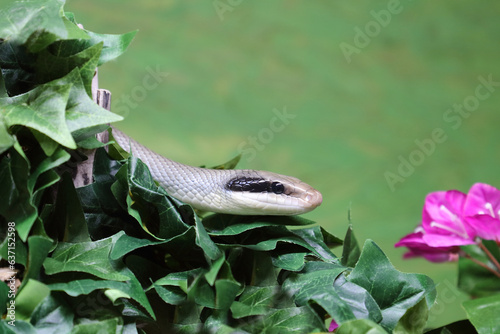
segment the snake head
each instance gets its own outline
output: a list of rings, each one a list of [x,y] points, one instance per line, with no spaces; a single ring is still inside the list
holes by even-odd
[[[309,185],[294,177],[282,175],[270,172],[249,170],[238,170],[238,175],[234,176],[225,183],[225,189],[228,193],[226,198],[231,202],[234,208],[234,213],[252,215],[294,215],[306,213],[318,207],[322,202],[322,197],[321,193]]]

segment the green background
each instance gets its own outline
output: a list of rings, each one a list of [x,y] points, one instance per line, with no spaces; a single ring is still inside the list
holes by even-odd
[[[217,165],[246,150],[239,167],[268,170],[299,177],[323,192],[323,205],[307,216],[342,238],[347,226],[348,209],[359,241],[370,238],[379,244],[399,270],[406,272],[420,272],[430,275],[439,285],[438,303],[431,312],[430,325],[440,325],[465,317],[460,304],[467,297],[455,290],[457,265],[453,263],[432,264],[420,259],[402,261],[403,250],[392,246],[419,223],[425,195],[435,190],[458,189],[465,192],[475,181],[500,186],[497,162],[499,157],[498,142],[500,87],[493,87],[493,93],[480,88],[481,100],[474,98],[480,77],[500,82],[498,2],[341,1],[162,0],[68,1],[66,10],[75,12],[77,20],[90,30],[102,33],[120,33],[140,29],[126,55],[100,69],[100,87],[112,90],[113,110],[127,117],[119,127],[137,140],[174,160],[195,165]],[[416,163],[391,189],[386,177],[387,172],[397,174],[401,159]],[[272,110],[285,110],[294,117],[283,128]],[[469,103],[470,113],[460,115],[453,111],[453,106]],[[440,142],[430,145],[433,131],[441,131]],[[150,71],[163,72],[157,83],[151,77]],[[357,52],[347,56],[341,48],[357,48]],[[415,141],[427,143],[427,153],[423,153]],[[249,137],[259,137],[257,144],[252,146]],[[376,15],[384,19],[383,26],[375,20]]]

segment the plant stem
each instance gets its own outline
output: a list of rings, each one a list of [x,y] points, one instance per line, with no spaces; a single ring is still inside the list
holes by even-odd
[[[500,273],[495,270],[484,263],[474,258],[468,254],[465,254],[465,257],[469,259],[478,265],[490,271],[498,277],[500,278]]]
[[[483,241],[479,241],[478,245],[488,257],[492,263],[496,266],[496,267],[500,272],[500,264],[496,258],[493,255],[486,247],[482,242]]]

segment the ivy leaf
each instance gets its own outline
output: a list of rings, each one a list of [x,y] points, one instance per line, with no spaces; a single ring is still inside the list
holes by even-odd
[[[36,333],[58,333],[56,332],[65,333],[69,333],[73,325],[74,314],[67,303],[59,296],[50,295],[42,301],[32,313],[30,323],[37,329]]]
[[[358,319],[352,320],[344,323],[334,332],[337,334],[387,334],[389,333],[380,326],[372,321],[365,319]]]
[[[337,293],[344,303],[348,305],[356,319],[367,319],[379,324],[382,319],[382,313],[377,303],[367,290],[347,280],[345,275],[339,275],[334,283],[334,288]],[[333,318],[341,323],[340,319]]]
[[[470,300],[464,302],[463,307],[467,314],[469,319],[476,329],[479,334],[494,333],[500,332],[500,324],[498,320],[498,316],[500,313],[500,294],[496,294],[491,296]]]
[[[74,297],[82,295],[87,295],[96,290],[107,289],[117,290],[121,292],[120,297],[123,298],[133,299],[140,305],[145,308],[148,313],[154,318],[154,313],[150,304],[141,286],[136,279],[132,279],[129,281],[124,282],[109,280],[102,280],[83,279],[79,280],[75,280],[65,283],[58,283],[50,284],[49,287],[52,291],[63,291],[67,294]]]
[[[88,128],[98,125],[119,121],[123,119],[122,117],[107,110],[97,105],[86,92],[82,77],[79,69],[75,69],[64,77],[51,83],[61,85],[71,84],[72,86],[66,108],[66,123],[70,133],[81,129]]]
[[[0,213],[6,220],[16,222],[16,229],[22,241],[26,241],[28,235],[31,228],[37,217],[37,209],[33,204],[31,198],[31,194],[28,188],[29,171],[30,167],[27,159],[18,143],[15,143],[14,147],[9,150],[10,156],[4,156],[0,163],[0,189],[5,192],[3,199],[0,203]]]
[[[252,286],[247,287],[239,298],[239,300],[234,302],[231,306],[231,311],[234,318],[238,319],[251,316],[269,314],[270,309],[274,308],[276,301],[280,289],[278,285],[268,286],[264,287]]]
[[[13,145],[15,141],[8,131],[7,126],[4,121],[3,116],[4,112],[0,109],[0,154],[1,154],[7,150]]]
[[[307,307],[294,307],[290,308],[277,310],[269,314],[259,322],[251,323],[241,328],[251,333],[294,333],[299,334],[304,333],[319,332],[323,330],[324,326],[323,321],[312,311]]]
[[[383,318],[380,324],[385,328],[392,331],[398,322],[408,309],[414,306],[424,298],[429,309],[432,306],[436,297],[436,291],[434,283],[429,277],[419,274],[407,274],[399,272],[395,269],[379,247],[372,240],[367,240],[364,245],[360,258],[355,267],[347,278],[347,280],[360,286],[367,290],[377,303],[381,309]]]
[[[25,283],[23,288],[16,296],[16,318],[24,320],[29,319],[37,305],[41,303],[50,293],[50,289],[44,284],[34,279],[30,279],[29,281]]]
[[[9,7],[0,11],[0,38],[20,45],[25,43],[31,52],[36,52],[42,49],[57,39],[67,37],[67,29],[60,14],[65,1],[59,0],[48,1],[44,0],[30,0],[32,1],[15,2]]]
[[[87,48],[75,53],[75,44],[81,40],[62,40],[51,44],[48,48],[43,50],[37,57],[35,69],[36,73],[36,82],[41,83],[46,83],[65,76],[76,68],[78,68],[88,96],[91,95],[91,84],[103,46],[102,43],[91,45]]]
[[[29,251],[28,256],[28,260],[22,283],[20,290],[23,289],[27,282],[31,279],[38,279],[38,276],[43,263],[52,247],[53,241],[52,239],[38,235],[33,235],[28,238],[28,247]]]
[[[147,166],[140,160],[132,156],[127,160],[127,182],[131,197],[132,202],[129,202],[129,209],[138,210],[136,217],[146,231],[158,238],[165,239],[184,233],[189,226],[184,220],[184,216],[189,218],[193,224],[195,213],[187,206],[181,207],[180,203],[168,197],[163,189],[157,186]],[[152,226],[148,221],[156,221],[158,226]],[[157,233],[151,232],[151,228],[157,228]]]
[[[339,323],[355,319],[353,312],[350,308],[340,297],[334,289],[334,281],[346,268],[342,266],[335,264],[320,262],[308,262],[300,272],[290,274],[283,284],[283,290],[288,294],[294,296],[295,303],[299,306],[307,306],[311,302],[317,303],[331,316]]]
[[[222,256],[222,252],[212,240],[209,236],[207,232],[199,219],[196,219],[196,244],[203,250],[205,255],[211,260],[216,260]]]
[[[34,89],[36,84],[35,75],[34,64],[36,60],[36,55],[29,52],[24,45],[13,44],[7,41],[0,43],[0,68],[4,85],[5,86],[6,94],[0,94],[0,97],[13,96],[22,94]]]
[[[424,332],[427,334],[463,334],[476,333],[477,331],[468,319],[465,320],[457,321],[435,329],[428,331]]]
[[[342,257],[341,261],[342,265],[349,267],[354,267],[359,259],[360,253],[361,255],[361,250],[353,232],[352,225],[349,225],[346,235],[344,239],[344,244],[342,253]]]
[[[78,324],[73,327],[72,333],[90,334],[95,333],[120,333],[123,328],[123,318],[115,318],[99,320],[92,320],[85,323]],[[133,330],[136,328],[131,328],[128,330]]]
[[[21,125],[38,130],[57,142],[66,147],[75,149],[76,145],[65,122],[66,108],[68,101],[71,88],[71,84],[58,85],[54,84],[45,84],[27,93],[13,97],[4,98],[0,99],[0,106],[3,106],[4,120],[9,128],[14,125]]]
[[[55,206],[52,218],[52,224],[56,225],[60,236],[59,240],[75,243],[82,242],[89,242],[90,240],[84,215],[79,199],[75,190],[71,176],[67,172],[62,176],[62,180],[59,184]]]
[[[429,311],[429,309],[424,298],[421,301],[414,306],[408,309],[404,315],[399,321],[394,330],[393,333],[398,334],[418,334],[423,333],[426,327]]]
[[[88,273],[103,279],[119,281],[126,281],[131,279],[132,275],[128,269],[124,265],[121,260],[113,260],[109,258],[110,251],[114,243],[123,233],[123,231],[111,237],[96,241],[73,243],[59,243],[52,256],[46,259],[44,263],[44,267],[48,275],[72,271]]]
[[[125,52],[128,47],[133,40],[138,30],[127,33],[118,35],[112,34],[100,34],[85,30],[90,38],[84,42],[93,45],[103,43],[103,48],[98,62],[98,66],[115,59]]]

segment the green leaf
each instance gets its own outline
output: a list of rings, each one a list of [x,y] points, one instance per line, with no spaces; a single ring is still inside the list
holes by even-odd
[[[50,295],[40,303],[31,315],[31,324],[37,329],[37,333],[43,332],[44,333],[69,333],[73,326],[74,314],[66,302],[59,296]]]
[[[219,279],[215,281],[215,288],[216,292],[215,301],[216,301],[215,305],[215,309],[224,310],[228,310],[231,306],[234,300],[238,294],[241,287],[239,283],[233,279]]]
[[[213,241],[212,241],[204,227],[199,219],[196,219],[196,243],[204,252],[205,255],[211,260],[215,260],[221,257],[222,255],[221,251]]]
[[[136,279],[131,279],[130,281],[122,282],[110,280],[101,280],[83,279],[81,280],[76,280],[65,283],[58,283],[50,284],[49,287],[52,291],[63,291],[67,294],[74,297],[81,295],[87,295],[94,290],[107,289],[117,290],[117,291],[121,292],[120,297],[127,298],[131,298],[137,302],[140,305],[145,308],[148,313],[152,316],[154,316],[154,314],[150,304],[141,286]]]
[[[341,261],[342,265],[349,267],[354,267],[359,259],[361,252],[361,250],[353,232],[352,225],[349,225],[346,235],[344,239],[344,242]]]
[[[365,319],[358,319],[352,320],[344,323],[334,332],[337,334],[385,334],[389,333],[380,326],[372,321]]]
[[[379,247],[372,240],[367,240],[364,245],[360,258],[355,267],[347,278],[347,280],[360,286],[367,290],[377,303],[381,309],[383,318],[380,324],[385,328],[392,331],[398,322],[408,309],[425,299],[428,309],[432,306],[436,297],[436,291],[434,283],[429,277],[419,274],[407,274],[399,272],[395,269]]]
[[[395,334],[418,334],[422,333],[426,327],[429,311],[428,307],[424,298],[421,301],[414,306],[408,309],[404,315],[399,321],[396,326],[393,332]]]
[[[88,41],[89,44],[94,45],[103,42],[103,48],[98,62],[98,66],[115,59],[125,52],[127,48],[130,44],[138,31],[134,31],[127,33],[119,35],[111,34],[101,34],[95,33],[85,30],[90,38]]]
[[[237,319],[251,316],[267,314],[270,310],[276,306],[276,299],[279,298],[279,285],[262,287],[252,286],[247,287],[238,300],[231,305],[231,310],[233,317]]]
[[[164,240],[160,241],[153,241],[146,239],[141,239],[127,235],[128,234],[121,234],[116,241],[113,246],[110,254],[110,258],[114,260],[118,260],[127,254],[137,249],[144,247],[162,244],[168,242]]]
[[[25,243],[21,241],[18,234],[14,236],[15,240],[14,248],[16,259],[16,263],[21,265],[26,266],[28,259],[28,252],[27,247]],[[12,235],[8,236],[7,233],[7,225],[3,229],[2,234],[5,238],[0,246],[0,257],[3,259],[8,259],[9,243],[11,247],[13,242]]]
[[[65,173],[63,176],[58,188],[55,208],[52,219],[52,223],[56,226],[61,238],[59,240],[72,243],[85,242],[89,242],[90,238],[88,232],[83,210],[73,184],[73,180],[69,174]]]
[[[122,120],[122,117],[107,110],[97,105],[87,93],[82,77],[81,70],[75,69],[63,78],[50,82],[54,85],[72,85],[66,109],[66,123],[70,132],[103,124],[110,123]],[[87,69],[87,71],[92,71],[93,74],[93,69]]]
[[[294,296],[295,303],[299,306],[305,306],[312,302],[319,304],[323,309],[339,323],[354,319],[354,315],[351,309],[340,297],[334,289],[334,281],[346,268],[342,266],[335,264],[320,262],[307,262],[304,269],[297,273],[292,273],[284,282],[282,286],[284,291],[288,294]]]
[[[66,162],[71,158],[70,154],[63,149],[59,147],[55,151],[52,155],[44,158],[36,167],[31,173],[28,180],[28,187],[30,192],[39,191],[47,184],[40,184],[39,177],[45,173],[50,171]],[[34,189],[38,184],[38,188]]]
[[[467,314],[469,319],[476,329],[479,334],[494,333],[500,332],[500,322],[497,320],[500,313],[500,294],[496,294],[491,296],[466,301],[462,304]]]
[[[305,256],[308,254],[305,252],[296,252],[284,251],[281,253],[276,252],[273,254],[272,261],[274,266],[283,269],[290,271],[300,271],[304,267],[305,263]]]
[[[148,167],[140,160],[132,156],[127,161],[127,181],[132,201],[128,203],[130,209],[137,210],[137,214],[134,214],[145,231],[158,238],[165,239],[184,233],[189,226],[184,220],[184,216],[190,218],[189,224],[193,224],[195,217],[193,210],[189,207],[179,205],[177,201],[169,198],[164,190],[157,186],[149,171]],[[153,229],[157,230],[156,234]]]
[[[16,229],[22,241],[26,241],[28,235],[31,228],[37,217],[37,211],[31,200],[31,195],[28,187],[29,169],[30,167],[26,157],[22,152],[22,148],[17,143],[9,150],[10,156],[4,156],[0,163],[0,189],[5,192],[3,196],[4,200],[0,201],[0,213],[5,219],[16,223]]]
[[[68,35],[66,39],[69,40],[73,40],[88,39],[90,38],[87,33],[78,26],[74,19],[74,18],[73,14],[69,12],[65,12],[63,17],[62,18],[66,28]]]
[[[42,133],[34,129],[30,129],[36,139],[40,145],[46,156],[51,156],[59,146],[59,144],[49,137]]]
[[[313,225],[315,222],[299,216],[242,216],[223,214],[213,214],[203,218],[203,225],[207,227],[210,235],[234,235],[243,233],[249,230],[262,227],[279,225],[286,226],[292,226]]]
[[[462,320],[449,324],[445,325],[445,326],[428,331],[424,332],[427,334],[466,334],[475,333],[477,332],[473,325],[471,324],[469,320]]]
[[[9,286],[2,280],[1,282],[0,280],[0,313],[2,314],[6,314],[7,310],[7,304],[9,301],[8,294],[10,290]],[[3,275],[6,273],[2,267],[2,279],[6,279]]]
[[[337,262],[337,257],[331,252],[329,248],[326,244],[323,239],[324,234],[322,228],[318,226],[314,226],[309,228],[297,229],[292,230],[292,234],[293,233],[298,236],[307,243],[308,247],[305,247],[311,250],[311,253],[315,254],[317,257],[324,261],[333,262]]]
[[[70,91],[72,87],[71,84],[60,85],[54,84],[45,84],[27,93],[10,98],[4,98],[0,99],[0,106],[3,106],[4,114],[4,120],[9,128],[14,125],[21,125],[35,129],[49,137],[64,146],[75,149],[76,145],[65,122],[66,110],[66,106],[68,102]]]
[[[103,46],[101,42],[87,47],[89,48],[83,48],[78,45],[86,40],[62,40],[51,44],[48,48],[43,50],[37,57],[35,69],[36,73],[36,81],[40,83],[46,83],[65,76],[77,68],[79,71],[86,90],[87,94],[91,96],[91,85],[101,52]]]
[[[185,303],[187,299],[186,298],[186,294],[180,288],[173,286],[163,286],[154,284],[154,288],[158,295],[165,303],[173,305],[181,305]]]
[[[25,45],[14,44],[7,41],[2,42],[4,43],[0,43],[0,68],[5,89],[5,94],[0,94],[0,97],[14,96],[25,93],[35,88],[36,80],[36,74],[33,69],[36,58],[36,55],[31,53],[27,50]]]
[[[239,162],[241,158],[241,154],[222,164],[215,166],[211,167],[211,169],[234,169],[237,165]]]
[[[37,235],[33,235],[28,238],[28,249],[29,249],[27,266],[24,275],[22,284],[20,290],[24,288],[25,284],[31,280],[29,279],[39,279],[39,275],[41,267],[49,252],[52,247],[53,241],[49,238]]]
[[[31,52],[37,52],[59,38],[66,38],[67,34],[67,29],[60,15],[64,2],[61,0],[54,0],[50,1],[42,0],[30,0],[32,1],[15,2],[5,9],[0,10],[0,39],[8,40],[12,43],[23,44],[27,44]]]
[[[188,291],[189,282],[193,281],[194,279],[198,277],[206,271],[201,268],[197,268],[191,270],[180,272],[175,272],[168,275],[158,280],[154,284],[154,286],[173,286],[181,288],[186,294]]]
[[[7,126],[4,121],[4,115],[3,117],[4,112],[0,108],[0,154],[1,154],[10,148],[15,143],[15,139],[12,137],[8,131]]]
[[[73,334],[83,334],[106,333],[119,333],[120,331],[121,325],[123,321],[121,318],[114,318],[110,319],[100,320],[95,320],[88,322],[76,325],[71,332]]]
[[[224,253],[222,253],[220,258],[216,260],[212,263],[210,268],[208,272],[204,275],[208,283],[212,286],[213,286],[220,271],[223,266],[223,265],[227,264],[226,259]]]
[[[276,334],[281,333],[294,333],[298,334],[316,332],[324,330],[324,323],[318,316],[307,307],[294,307],[277,310],[267,315],[261,321],[252,323],[242,326],[242,329],[252,333],[272,333]]]
[[[44,299],[49,295],[50,289],[44,284],[40,282],[33,279],[29,279],[27,283],[24,284],[24,288],[16,295],[16,318],[23,320],[29,319],[35,308]]]
[[[377,303],[367,290],[358,285],[348,281],[345,274],[338,276],[334,283],[334,289],[342,301],[349,306],[356,319],[367,319],[379,324],[383,318],[381,310]],[[335,318],[334,318],[338,323],[342,323],[341,319]]]
[[[44,265],[47,274],[52,275],[58,273],[75,271],[88,273],[103,279],[122,281],[130,280],[133,276],[120,260],[113,260],[109,258],[110,251],[115,241],[124,233],[121,232],[111,237],[93,242],[65,243],[59,243],[51,257],[45,260]]]

